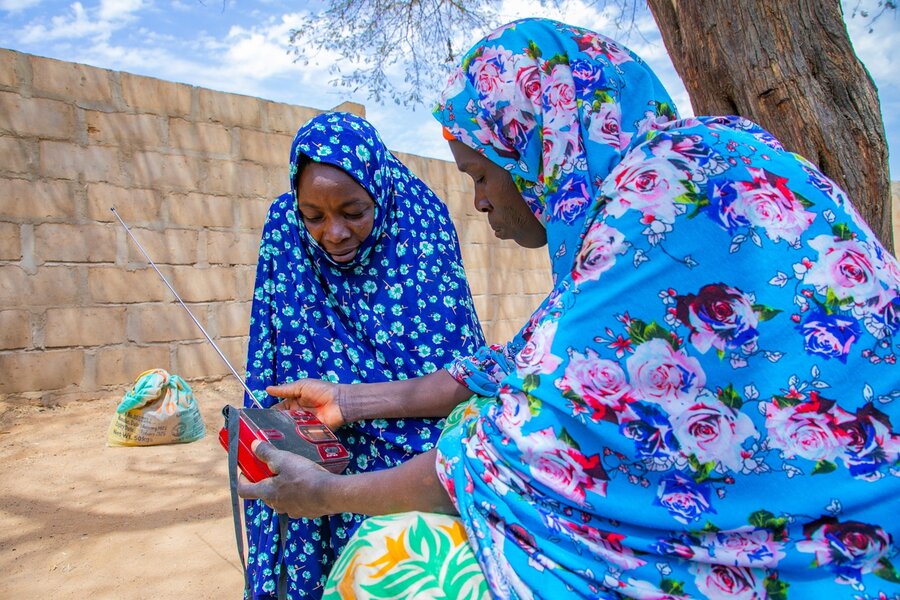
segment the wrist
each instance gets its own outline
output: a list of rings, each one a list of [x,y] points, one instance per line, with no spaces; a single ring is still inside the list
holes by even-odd
[[[321,507],[318,511],[323,516],[345,512],[341,505],[341,499],[342,495],[338,492],[343,481],[348,476],[337,475],[323,470],[323,472],[308,485],[305,493],[307,494],[313,506]]]
[[[361,413],[361,403],[354,399],[358,394],[351,393],[351,386],[354,384],[336,384],[335,395],[335,402],[337,409],[339,420],[344,424],[361,420],[365,417]]]

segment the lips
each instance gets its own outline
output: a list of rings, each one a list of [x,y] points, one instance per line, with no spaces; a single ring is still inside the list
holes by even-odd
[[[352,248],[340,250],[341,251],[328,251],[331,258],[337,262],[346,262],[352,259],[355,255],[359,247],[352,247]]]

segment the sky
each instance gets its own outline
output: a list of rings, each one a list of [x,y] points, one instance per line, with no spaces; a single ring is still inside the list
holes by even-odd
[[[349,100],[365,104],[367,116],[392,150],[450,160],[449,152],[427,105],[412,108],[370,101],[366,89],[353,92],[328,85],[328,56],[320,55],[319,64],[305,65],[295,62],[289,51],[289,30],[302,27],[318,3],[275,0],[83,0],[76,2],[51,0],[0,0],[0,46],[23,52],[214,89],[327,110]],[[648,62],[666,86],[683,116],[693,114],[683,85],[669,59],[657,29],[649,14],[638,15],[635,23],[639,32],[626,35],[617,31],[610,15],[581,0],[564,0],[561,8],[547,9],[534,0],[503,0],[500,11],[506,21],[528,16],[546,16],[598,31],[622,41]],[[900,178],[900,15],[889,13],[874,22],[860,16],[846,19],[854,48],[879,89],[889,148],[892,180]],[[862,1],[844,0],[845,14]],[[485,33],[473,33],[466,47]],[[862,0],[874,6],[877,0]]]

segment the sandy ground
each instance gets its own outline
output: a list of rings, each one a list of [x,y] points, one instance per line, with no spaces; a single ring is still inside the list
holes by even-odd
[[[95,599],[152,599],[184,598],[201,599],[240,598],[243,583],[233,530],[225,454],[216,437],[222,423],[221,406],[241,402],[239,383],[225,382],[192,385],[206,424],[207,436],[191,444],[133,448],[107,448],[105,435],[120,396],[50,408],[0,406],[0,598]]]

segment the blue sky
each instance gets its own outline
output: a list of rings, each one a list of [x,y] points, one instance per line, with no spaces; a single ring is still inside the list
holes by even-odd
[[[278,101],[326,109],[350,99],[366,105],[368,116],[392,149],[425,156],[449,159],[449,153],[426,107],[408,108],[369,102],[365,91],[353,93],[327,85],[329,56],[319,56],[319,63],[306,66],[293,62],[288,52],[288,31],[301,26],[316,3],[263,0],[83,0],[79,2],[48,0],[0,0],[0,46],[24,52]],[[872,33],[867,32],[869,20],[858,17],[847,21],[856,52],[878,85],[891,157],[892,179],[900,179],[900,51],[900,17],[889,13],[876,22]],[[562,9],[547,10],[534,0],[504,0],[501,11],[506,20],[527,16],[550,16],[622,39],[654,68],[673,96],[683,114],[691,114],[688,97],[669,60],[653,20],[647,15],[637,17],[639,33],[624,39],[615,29],[611,16],[579,0],[563,0]],[[859,0],[844,0],[848,10]],[[466,44],[474,42],[480,35],[473,33]]]

